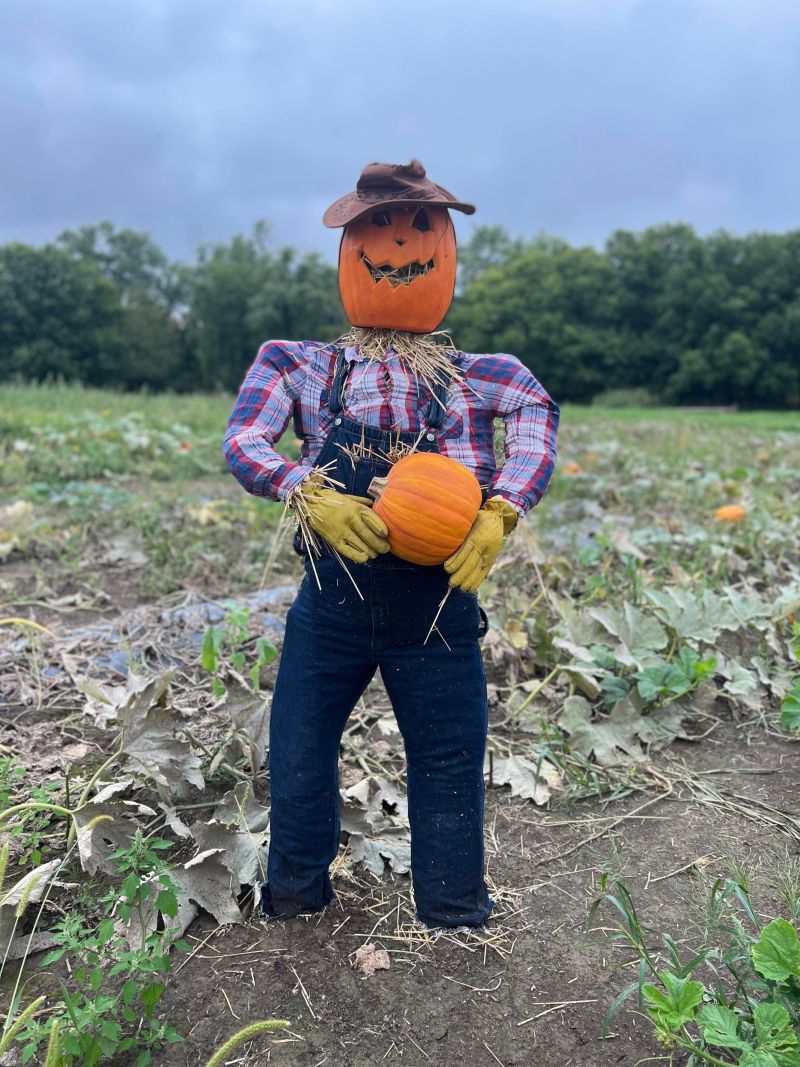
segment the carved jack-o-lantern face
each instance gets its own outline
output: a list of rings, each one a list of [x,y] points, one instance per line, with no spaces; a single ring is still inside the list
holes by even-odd
[[[456,242],[454,228],[446,207],[384,208],[346,225],[341,239],[339,258],[339,284],[342,301],[349,320],[354,326],[393,329],[417,333],[429,333],[440,325],[452,301],[456,269]]]

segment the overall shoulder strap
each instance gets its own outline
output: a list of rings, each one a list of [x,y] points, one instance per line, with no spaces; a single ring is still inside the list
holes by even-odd
[[[450,379],[444,371],[439,371],[433,384],[431,399],[427,411],[426,420],[429,430],[440,430],[443,426],[447,408],[447,401],[450,385]]]
[[[331,414],[338,415],[343,411],[343,404],[344,388],[349,371],[349,366],[348,362],[345,358],[345,349],[341,348],[338,354],[335,366],[328,405]]]

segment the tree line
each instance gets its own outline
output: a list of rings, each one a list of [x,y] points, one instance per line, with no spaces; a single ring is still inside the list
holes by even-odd
[[[444,327],[463,351],[512,352],[525,362],[559,401],[586,402],[627,396],[666,403],[800,409],[800,233],[735,235],[722,231],[702,238],[685,224],[666,224],[638,232],[616,231],[600,250],[541,235],[529,241],[513,237],[500,227],[479,227],[460,249],[457,295]],[[119,389],[236,390],[261,341],[270,338],[333,340],[346,329],[334,267],[317,254],[270,246],[267,224],[257,223],[251,234],[200,247],[193,263],[172,262],[148,235],[105,222],[62,233],[54,242],[36,247],[16,242],[0,246],[0,380],[57,378]]]

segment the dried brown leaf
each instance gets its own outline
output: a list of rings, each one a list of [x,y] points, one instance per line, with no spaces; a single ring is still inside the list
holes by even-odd
[[[371,977],[376,971],[390,968],[390,959],[387,951],[371,942],[357,949],[353,956],[352,965],[364,978]]]

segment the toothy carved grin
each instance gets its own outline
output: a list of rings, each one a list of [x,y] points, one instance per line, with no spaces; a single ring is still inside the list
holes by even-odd
[[[414,279],[425,275],[434,268],[433,258],[423,264],[417,260],[398,268],[391,267],[388,263],[377,266],[362,252],[361,259],[376,283],[383,279],[387,279],[393,288],[402,285],[409,285]]]

